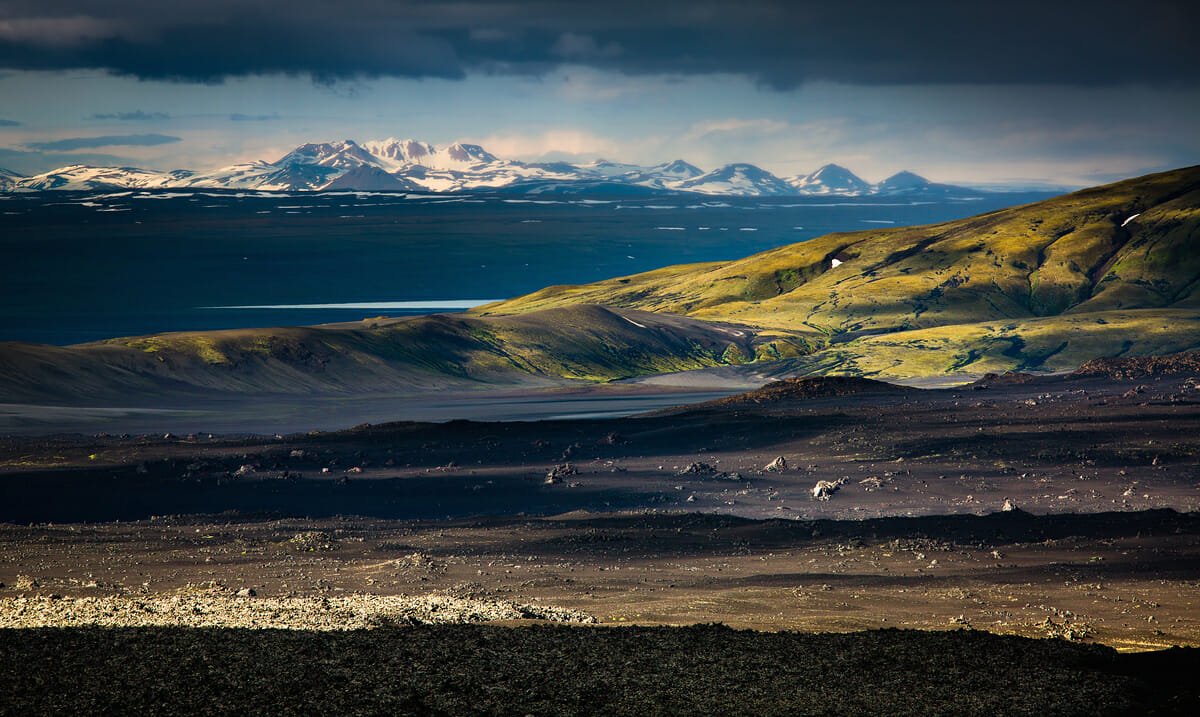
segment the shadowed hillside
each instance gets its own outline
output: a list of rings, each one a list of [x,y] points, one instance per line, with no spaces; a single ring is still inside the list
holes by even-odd
[[[554,286],[520,298],[475,309],[481,315],[508,314],[585,303],[658,311],[810,334],[810,341],[838,345],[835,353],[819,357],[820,369],[898,376],[1008,369],[1064,369],[1098,356],[1178,351],[1197,346],[1200,315],[1200,166],[1120,182],[1032,204],[936,225],[834,234],[728,262],[676,266],[582,286]]]
[[[355,324],[165,334],[117,339],[69,347],[11,343],[0,344],[0,400],[7,402],[217,392],[299,394],[410,390],[483,383],[543,384],[564,379],[602,380],[719,365],[765,353],[798,352],[796,348],[737,326],[698,321],[678,316],[584,306],[499,318],[475,318],[452,315],[370,320]]]

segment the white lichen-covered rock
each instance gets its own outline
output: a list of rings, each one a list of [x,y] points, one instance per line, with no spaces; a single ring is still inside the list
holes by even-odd
[[[819,480],[814,486],[812,490],[813,497],[820,500],[827,500],[844,484],[845,479],[835,481]]]

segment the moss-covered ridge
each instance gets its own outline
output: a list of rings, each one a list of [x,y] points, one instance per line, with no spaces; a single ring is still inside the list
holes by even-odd
[[[448,385],[546,383],[570,379],[599,381],[808,353],[813,348],[784,336],[730,324],[699,321],[683,317],[592,306],[578,306],[509,317],[484,318],[450,315],[364,321],[360,324],[179,333],[115,339],[65,348],[16,343],[0,344],[0,402],[177,393],[240,392],[249,393],[353,393],[437,388]]]
[[[587,285],[550,287],[529,295],[473,310],[478,315],[503,315],[587,303],[675,313],[703,319],[729,321],[792,334],[821,350],[795,364],[817,373],[840,373],[897,378],[1004,370],[1065,370],[1098,356],[1139,355],[1200,348],[1200,166],[1147,176],[943,224],[828,235],[729,262],[673,266]]]
[[[994,320],[1019,319],[1135,308],[1200,308],[1200,167],[1191,167],[1091,189],[1032,204],[936,225],[834,234],[764,252],[736,261],[676,266],[581,286],[554,286],[529,295],[473,310],[478,315],[510,314],[581,303],[671,312],[695,317],[831,335],[866,331],[877,333]]]

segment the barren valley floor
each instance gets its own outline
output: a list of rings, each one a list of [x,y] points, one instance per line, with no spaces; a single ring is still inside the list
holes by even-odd
[[[104,436],[8,437],[1,446],[0,627],[0,652],[10,665],[34,659],[51,643],[63,659],[46,684],[74,685],[66,665],[99,648],[117,675],[131,654],[164,654],[170,666],[203,654],[252,661],[254,674],[284,686],[297,665],[264,652],[299,639],[329,666],[351,655],[373,655],[394,641],[431,640],[453,664],[478,666],[458,683],[412,680],[389,692],[401,714],[471,714],[526,703],[533,714],[570,713],[584,685],[613,684],[609,705],[613,714],[731,704],[730,714],[766,704],[759,713],[800,713],[839,704],[851,712],[919,713],[931,706],[962,713],[1129,713],[1151,708],[1184,714],[1198,699],[1183,680],[1164,690],[1161,679],[1195,662],[1195,651],[1163,652],[1155,669],[1131,668],[1115,654],[1200,644],[1200,388],[1193,373],[991,378],[948,390],[901,389],[859,379],[800,379],[741,396],[629,418],[496,423],[387,424],[292,436]],[[786,654],[797,666],[828,652],[823,668],[892,675],[868,703],[860,691],[805,682],[784,668],[773,683],[752,655]],[[507,646],[495,654],[535,670],[580,670],[588,679],[525,679],[509,661],[489,688],[478,661],[494,639]],[[902,683],[929,669],[936,654],[956,654],[955,683],[919,702]],[[612,654],[648,655],[673,641],[695,642],[672,670],[613,666]],[[714,623],[758,632],[618,630],[608,645],[605,629],[621,626],[683,626]],[[16,692],[34,709],[52,704],[16,670]],[[725,680],[706,690],[695,686],[711,660],[725,660]],[[519,630],[407,624],[472,621],[490,617]],[[167,689],[205,703],[207,692],[188,693],[179,674],[162,676]],[[76,689],[74,706],[108,704],[109,693]],[[765,701],[722,703],[748,684],[758,684]],[[1055,649],[1060,691],[1047,685],[1053,670],[1031,664]],[[981,632],[1021,638],[1059,638],[1054,642],[988,642]],[[528,627],[557,620],[595,620],[599,627]],[[329,691],[335,709],[349,709],[350,691]],[[298,634],[246,629],[304,627]],[[1003,686],[980,675],[1010,673]],[[377,687],[391,679],[367,670]],[[813,497],[820,480],[832,494]],[[237,704],[259,705],[248,691]]]

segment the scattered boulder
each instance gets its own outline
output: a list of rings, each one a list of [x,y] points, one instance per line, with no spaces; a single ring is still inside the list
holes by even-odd
[[[752,391],[711,402],[706,405],[729,406],[740,406],[756,404],[769,404],[808,399],[882,393],[900,393],[916,390],[867,378],[851,376],[809,376],[790,378],[772,382]]]
[[[256,591],[252,588],[241,588],[236,593],[236,597],[256,597],[257,595]]]
[[[628,443],[629,441],[616,432],[611,432],[598,442],[601,445],[618,445]]]
[[[1013,500],[1006,498],[1002,506],[1001,510],[1004,512],[1011,512],[1017,510],[1017,506]]]
[[[242,464],[234,473],[234,477],[243,477],[254,474],[256,470],[254,466],[249,464]]]
[[[295,535],[287,541],[291,547],[305,551],[314,552],[322,552],[335,550],[338,546],[337,542],[327,533],[320,531],[308,531]]]
[[[819,480],[813,487],[812,492],[813,497],[819,500],[827,500],[845,483],[845,479],[840,479],[836,481]]]
[[[561,483],[563,479],[568,476],[577,474],[577,470],[569,463],[563,463],[555,466],[548,471],[545,477],[544,483],[548,485],[553,484]]]
[[[1072,373],[1070,377],[1103,377],[1116,380],[1132,380],[1141,378],[1187,374],[1200,374],[1200,352],[1182,352],[1169,355],[1137,357],[1105,357],[1089,360]]]
[[[15,588],[19,590],[37,589],[40,585],[36,579],[27,575],[17,575],[15,583]]]
[[[1133,398],[1143,393],[1149,389],[1149,385],[1139,385],[1127,391],[1120,396],[1123,398]]]
[[[781,472],[787,469],[787,461],[783,456],[779,456],[766,466],[764,468],[765,471],[776,472]]]
[[[711,475],[717,472],[716,468],[708,463],[698,462],[693,462],[679,472],[678,475]]]
[[[410,573],[437,573],[444,572],[445,568],[445,564],[437,561],[427,554],[417,551],[396,560],[395,565],[401,572]]]

